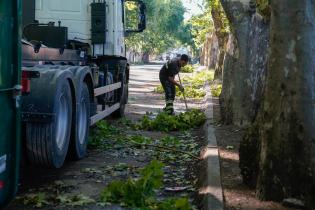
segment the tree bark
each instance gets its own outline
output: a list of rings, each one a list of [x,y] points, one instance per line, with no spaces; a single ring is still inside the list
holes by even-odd
[[[264,21],[260,15],[251,13],[248,6],[249,0],[221,0],[223,8],[230,23],[231,30],[231,34],[229,38],[227,50],[224,61],[223,78],[223,84],[222,93],[220,97],[220,102],[222,110],[222,119],[225,124],[234,124],[242,126],[248,126],[254,121],[257,115],[263,91],[264,85],[267,62],[267,54],[269,35],[269,27]]]
[[[201,65],[208,66],[208,68],[213,69],[216,67],[218,54],[218,41],[217,37],[215,33],[211,33],[206,36],[206,41],[204,44],[201,52],[200,63]]]
[[[222,7],[220,6],[213,7],[211,10],[212,17],[215,29],[215,33],[218,40],[218,47],[217,62],[215,68],[215,73],[214,78],[217,79],[222,80],[223,76],[223,67],[227,44],[229,34],[225,30],[224,22],[222,14],[223,14]],[[220,4],[220,2],[217,3]]]
[[[289,197],[305,198],[309,207],[314,202],[315,196],[315,180],[314,176],[315,172],[315,114],[315,52],[315,4],[313,0],[300,0],[296,1],[288,0],[271,0],[272,15],[271,18],[271,38],[270,49],[271,51],[267,76],[262,113],[262,120],[259,124],[259,140],[261,143],[260,164],[258,181],[257,186],[257,194],[260,199],[269,200],[279,200]]]
[[[145,52],[142,54],[142,59],[140,60],[144,63],[149,63],[150,62],[149,58],[150,56],[149,52]]]

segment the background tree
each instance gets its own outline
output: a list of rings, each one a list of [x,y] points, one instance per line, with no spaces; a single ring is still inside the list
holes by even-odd
[[[182,0],[144,0],[147,8],[147,29],[143,33],[135,34],[130,35],[126,40],[127,48],[130,49],[134,49],[143,54],[143,61],[148,62],[148,58],[150,54],[159,54],[164,52],[172,48],[179,46],[179,44],[189,44],[190,40],[190,27],[184,24],[184,17],[185,9],[181,1]],[[136,17],[131,16],[132,19]]]

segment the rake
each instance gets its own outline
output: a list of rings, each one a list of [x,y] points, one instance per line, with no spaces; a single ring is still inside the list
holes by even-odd
[[[186,97],[185,90],[182,91],[183,95],[186,109],[186,111],[188,111],[188,107]],[[179,81],[181,86],[183,87],[182,82],[180,76],[180,74],[178,74]]]

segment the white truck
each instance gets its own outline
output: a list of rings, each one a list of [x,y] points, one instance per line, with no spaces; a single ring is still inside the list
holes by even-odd
[[[125,36],[131,33],[141,32],[146,28],[145,6],[142,1],[132,0],[135,10],[130,19],[136,25],[135,29],[126,29],[126,21],[130,18],[125,16],[125,7],[126,1],[120,0],[0,0],[0,101],[1,105],[0,114],[1,119],[0,130],[0,208],[8,203],[15,195],[17,190],[21,155],[28,163],[44,167],[61,168],[67,155],[73,159],[80,159],[85,156],[88,142],[89,127],[98,121],[110,115],[118,117],[122,116],[128,99],[129,66],[125,55],[126,51],[124,41]]]
[[[110,115],[119,117],[123,115],[128,98],[129,65],[126,57],[125,36],[131,33],[143,32],[146,24],[145,11],[145,5],[140,1],[133,1],[137,6],[136,10],[138,14],[138,24],[135,30],[126,28],[125,0],[23,0],[22,66],[22,96],[21,100],[22,122],[23,149],[30,163],[46,167],[58,168],[62,166],[67,155],[74,159],[79,159],[85,157],[88,140],[89,127],[98,121]]]

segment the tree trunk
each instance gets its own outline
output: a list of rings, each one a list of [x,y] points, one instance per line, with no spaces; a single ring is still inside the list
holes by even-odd
[[[223,84],[222,93],[220,99],[221,106],[222,110],[222,117],[225,123],[229,124],[231,123],[241,125],[248,124],[248,118],[246,115],[246,111],[242,105],[244,96],[243,92],[243,88],[245,88],[246,71],[247,45],[247,40],[249,25],[250,17],[246,14],[244,5],[241,1],[227,0],[221,0],[222,4],[230,23],[232,35],[229,38],[229,50],[226,54],[223,73]]]
[[[220,102],[222,110],[222,119],[225,124],[234,124],[242,126],[248,126],[254,121],[257,115],[261,100],[264,86],[266,68],[267,64],[267,54],[269,35],[269,26],[265,23],[260,15],[251,13],[248,9],[248,5],[249,1],[241,0],[221,0],[223,8],[230,23],[231,31],[225,56],[223,72],[223,84],[222,93],[220,97]]]
[[[149,63],[149,59],[150,55],[148,52],[144,52],[142,56],[142,59],[141,59],[143,63]]]
[[[215,73],[214,78],[217,79],[222,80],[223,74],[223,67],[227,44],[229,34],[225,31],[224,18],[222,8],[220,3],[219,1],[217,2],[218,6],[212,6],[211,13],[215,29],[215,33],[218,40],[218,47],[217,62],[215,68]]]
[[[263,104],[262,116],[262,120],[259,124],[261,148],[260,161],[260,167],[257,188],[257,194],[259,198],[266,200],[279,200],[288,197],[306,198],[309,206],[315,198],[315,122],[315,27],[315,4],[313,0],[300,0],[296,1],[288,0],[271,0],[272,15],[271,18],[271,51]]]
[[[208,66],[208,68],[213,69],[216,67],[218,54],[218,41],[217,37],[215,33],[211,33],[207,35],[205,44],[203,46],[200,59],[200,64],[206,66]]]

